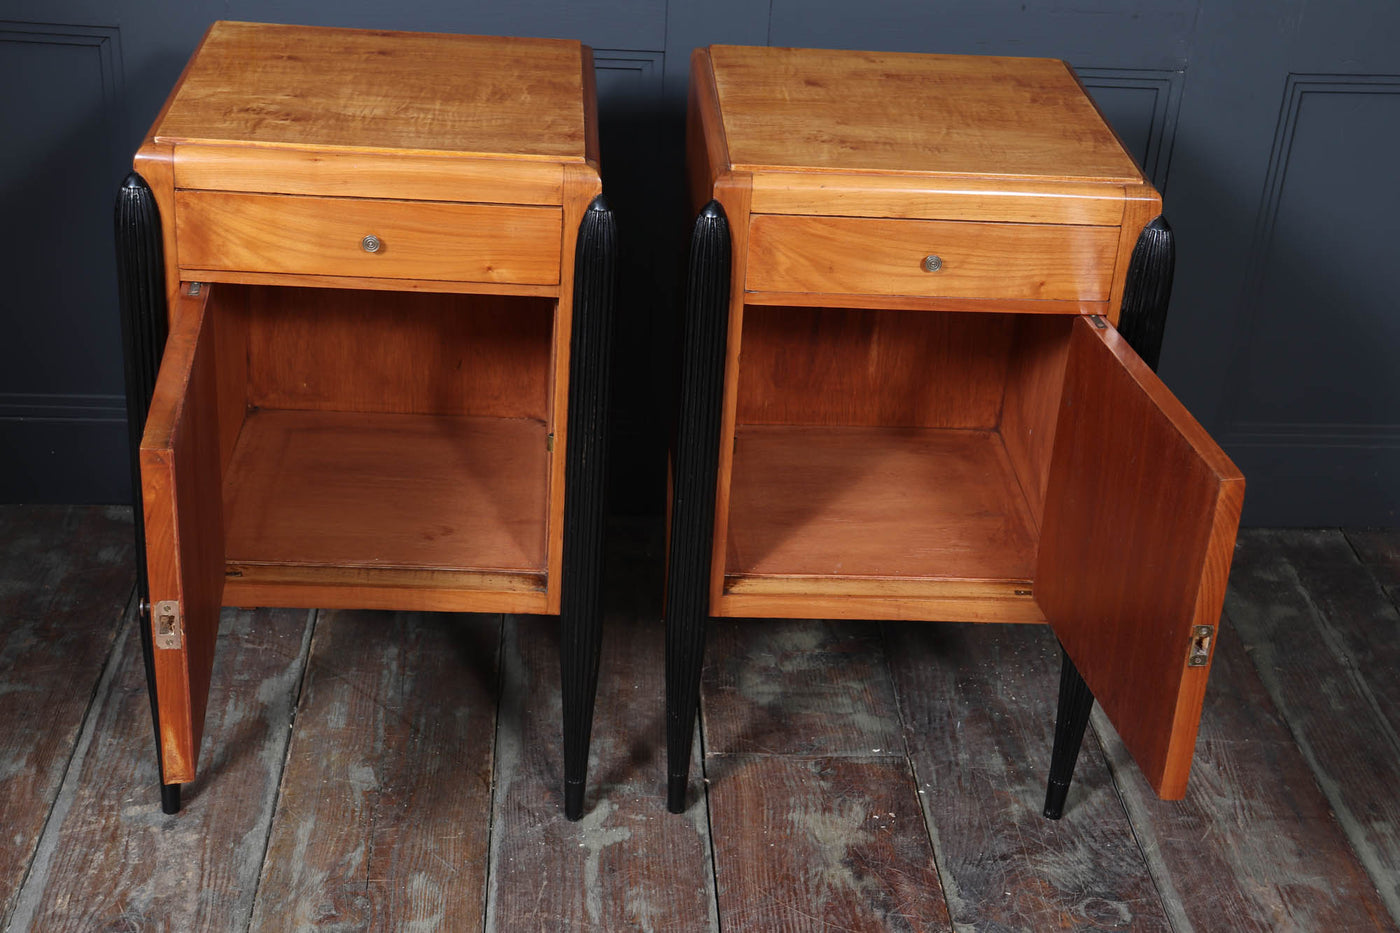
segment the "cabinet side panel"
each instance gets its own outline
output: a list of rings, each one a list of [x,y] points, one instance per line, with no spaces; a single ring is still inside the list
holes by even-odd
[[[760,424],[996,428],[1016,321],[1014,315],[904,312],[900,311],[749,306],[745,314],[743,355],[740,362],[738,424]]]
[[[1016,332],[1010,355],[1001,414],[1001,433],[1005,447],[1037,528],[1041,526],[1069,342],[1071,319],[1045,316],[1020,316],[1016,322]]]

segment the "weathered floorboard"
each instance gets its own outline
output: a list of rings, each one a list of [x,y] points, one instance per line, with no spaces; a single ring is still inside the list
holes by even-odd
[[[630,574],[626,561],[609,561],[610,576],[631,580],[630,585],[609,584],[610,610],[606,619],[584,815],[578,823],[567,822],[562,811],[562,753],[557,620],[539,617],[508,617],[503,662],[504,681],[497,744],[497,791],[493,822],[488,931],[717,930],[707,824],[702,797],[682,816],[667,813],[664,796],[664,693],[662,655],[664,632],[646,580]]]
[[[1400,529],[1344,529],[1345,536],[1362,561],[1381,585],[1387,590],[1393,602],[1400,608]]]
[[[1393,919],[1400,917],[1400,767],[1400,614],[1366,567],[1362,565],[1340,531],[1283,531],[1250,530],[1241,534],[1226,602],[1227,617],[1240,634],[1268,693],[1287,724],[1362,863],[1370,873]]]
[[[702,681],[704,735],[707,754],[757,753],[820,756],[902,754],[903,745],[893,687],[886,664],[878,625],[867,622],[744,620],[711,622]]]
[[[0,828],[0,928],[7,922],[62,780],[134,587],[133,540],[129,509],[40,506],[4,506],[0,514],[0,694]]]
[[[955,928],[987,931],[1071,929],[1165,931],[1171,929],[1098,746],[1086,741],[1080,755],[1064,818],[1054,823],[1040,816],[1053,737],[1060,654],[1050,630],[1041,626],[886,623],[887,652],[905,725],[905,736]]]
[[[1175,803],[1157,799],[1107,720],[1096,710],[1092,722],[1176,933],[1217,930],[1254,931],[1395,930],[1371,879],[1357,860],[1296,745],[1277,714],[1235,632],[1226,619],[1215,654],[1187,797]]]
[[[949,919],[909,763],[905,757],[898,709],[878,623],[862,622],[727,620],[712,623],[702,686],[706,781],[722,927],[728,931],[811,930],[948,930]]]
[[[916,931],[952,929],[908,762],[901,757],[806,758],[762,755],[707,756],[706,767],[720,914],[725,931]]]
[[[10,930],[75,931],[140,929],[242,931],[247,928],[285,754],[295,699],[310,633],[311,613],[299,610],[224,611],[221,624],[199,777],[185,787],[183,812],[169,817],[161,813],[148,698],[139,644],[131,624],[115,649],[37,853],[33,871],[19,898]]]
[[[501,616],[322,610],[319,615],[252,922],[253,930],[477,930],[483,919]]]

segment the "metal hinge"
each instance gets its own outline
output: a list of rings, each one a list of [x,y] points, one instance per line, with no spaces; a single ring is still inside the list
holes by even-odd
[[[182,616],[179,603],[175,600],[164,600],[156,603],[153,611],[154,627],[154,644],[156,648],[167,649],[179,649],[182,645]]]
[[[1091,323],[1098,329],[1107,329],[1109,324],[1099,315],[1089,315]]]
[[[189,282],[187,285],[187,294],[190,296],[200,296],[203,287],[203,283],[199,282]]]
[[[554,443],[555,437],[553,432],[546,435],[546,447],[547,451],[552,452],[554,449]]]
[[[1207,625],[1193,626],[1188,662],[1188,667],[1203,667],[1207,665],[1210,657],[1211,645],[1214,633],[1214,627]]]

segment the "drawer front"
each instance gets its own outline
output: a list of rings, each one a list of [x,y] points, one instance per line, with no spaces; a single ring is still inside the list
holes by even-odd
[[[559,208],[430,202],[346,199],[182,190],[176,196],[177,247],[181,269],[543,285],[558,284],[562,219]]]
[[[1102,301],[1109,297],[1119,228],[1081,225],[1019,224],[803,216],[755,215],[751,220],[746,285],[748,291],[925,297]]]

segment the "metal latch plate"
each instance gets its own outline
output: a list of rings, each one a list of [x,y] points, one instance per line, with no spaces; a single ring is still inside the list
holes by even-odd
[[[1193,628],[1192,638],[1188,660],[1188,667],[1205,667],[1209,661],[1211,645],[1214,631],[1213,626],[1203,625],[1198,625]]]
[[[175,600],[164,600],[156,603],[153,612],[154,644],[157,649],[179,649],[182,645],[182,621],[179,603]]]

